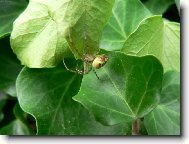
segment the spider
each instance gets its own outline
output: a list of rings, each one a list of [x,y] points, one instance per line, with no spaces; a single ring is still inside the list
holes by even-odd
[[[68,33],[68,36],[66,37],[71,49],[72,49],[72,51],[74,50],[77,54],[81,56],[82,54],[84,55],[81,58],[81,59],[83,62],[83,70],[79,70],[77,65],[75,70],[72,70],[67,67],[65,63],[64,58],[63,59],[63,63],[66,69],[71,72],[77,73],[82,75],[87,74],[92,70],[93,70],[97,78],[100,79],[97,74],[95,70],[96,69],[98,69],[102,67],[106,64],[108,60],[108,56],[104,55],[106,54],[98,55],[96,54],[99,52],[99,48],[96,53],[95,50],[91,49],[90,50],[88,49],[89,47],[86,42],[87,40],[87,36],[85,31],[83,32],[84,44],[85,48],[84,46],[83,52],[78,51],[78,50],[75,45],[71,36],[71,32],[69,28],[67,35]],[[88,52],[88,54],[86,54],[87,50]],[[85,51],[85,54],[83,54],[84,53]],[[92,53],[94,54],[91,54]]]
[[[91,70],[92,69],[97,77],[99,79],[100,79],[97,74],[95,70],[96,69],[98,69],[102,67],[107,63],[108,59],[108,58],[105,54],[93,56],[88,54],[85,54],[83,58],[82,59],[82,60],[84,64],[83,70],[79,70],[76,65],[76,69],[74,70],[69,69],[66,65],[64,60],[63,58],[63,63],[65,67],[68,71],[84,75],[84,74],[88,74]]]

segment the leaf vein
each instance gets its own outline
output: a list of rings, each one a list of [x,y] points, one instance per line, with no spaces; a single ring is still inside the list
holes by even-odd
[[[109,74],[108,73],[105,69],[104,67],[103,69],[107,75],[115,89],[116,89],[118,93],[116,93],[119,98],[124,101],[126,105],[132,114],[134,115],[134,114],[131,108],[124,98],[122,97],[124,97],[120,92],[116,85],[113,81]]]

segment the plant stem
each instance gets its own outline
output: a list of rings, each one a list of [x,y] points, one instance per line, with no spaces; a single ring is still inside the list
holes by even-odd
[[[140,135],[139,130],[140,132],[140,119],[136,118],[133,123],[132,128],[132,135]]]

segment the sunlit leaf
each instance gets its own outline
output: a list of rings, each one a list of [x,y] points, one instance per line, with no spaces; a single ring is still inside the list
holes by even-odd
[[[84,53],[95,55],[99,49],[99,42],[102,30],[111,13],[111,9],[114,3],[114,0],[95,0],[91,1],[79,0],[75,1],[71,0],[57,0],[59,1],[49,0],[46,1],[42,0],[31,0],[26,10],[18,17],[14,23],[13,31],[11,35],[11,44],[14,51],[23,64],[31,68],[54,67],[65,57],[67,50],[67,46],[65,38],[66,37],[74,54],[76,58],[82,58]]]
[[[66,1],[57,1],[49,0],[45,1],[35,0],[31,0],[28,6],[24,12],[18,17],[14,23],[13,28],[11,35],[11,45],[13,50],[23,65],[28,65],[26,66],[35,68],[48,67],[53,67],[57,65],[62,59],[64,55],[66,55],[67,50],[67,46],[66,41],[64,38],[64,32],[65,28],[64,23],[61,18],[56,15],[60,15],[64,18],[64,13],[63,9],[67,6]],[[58,8],[57,10],[57,6],[59,6]]]
[[[145,18],[151,16],[151,14],[147,8],[138,0],[116,0],[116,2],[113,9],[112,15],[110,19],[103,32],[102,38],[101,41],[100,46],[102,49],[111,50],[120,50],[125,42],[127,38],[138,26],[141,21]]]
[[[180,71],[180,24],[178,23],[163,21],[164,20],[160,17],[162,16],[154,16],[149,18],[148,18],[142,22],[136,31],[132,34],[129,37],[125,43],[123,47],[122,52],[126,53],[127,54],[138,56],[153,55],[159,59],[163,65],[164,69],[165,72],[169,70],[175,70]]]

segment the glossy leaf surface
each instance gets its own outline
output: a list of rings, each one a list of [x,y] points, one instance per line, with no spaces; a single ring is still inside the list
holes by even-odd
[[[135,118],[140,118],[144,116],[150,112],[159,102],[159,97],[161,89],[162,76],[163,70],[161,65],[158,60],[151,56],[141,57],[128,56],[122,53],[118,52],[111,52],[107,53],[109,59],[108,63],[103,67],[97,71],[97,75],[99,76],[100,80],[92,72],[89,74],[84,76],[82,83],[81,88],[78,94],[73,99],[81,103],[90,111],[95,115],[96,120],[104,124],[109,125],[113,125],[122,122],[126,122],[131,121]]]
[[[100,46],[102,49],[111,50],[120,50],[128,37],[138,26],[141,21],[145,18],[151,16],[151,14],[149,10],[138,0],[116,0],[112,13],[112,15],[108,23],[104,29],[101,41]]]
[[[81,76],[68,72],[63,68],[59,67],[52,69],[32,69],[24,68],[18,77],[17,84],[18,98],[20,105],[24,111],[32,115],[36,118],[37,122],[38,134],[41,135],[114,135],[127,134],[130,129],[129,125],[125,123],[117,125],[111,127],[103,126],[99,123],[94,120],[94,119],[83,106],[76,102],[72,100],[72,96],[74,96],[78,91],[80,87],[81,80]]]
[[[141,56],[149,55],[153,55],[159,59],[163,65],[164,69],[165,72],[169,70],[175,70],[180,71],[180,24],[172,22],[163,21],[163,19],[159,16],[154,16],[149,18],[148,18],[142,22],[136,31],[132,34],[129,37],[125,43],[123,47],[122,52],[132,55]]]

